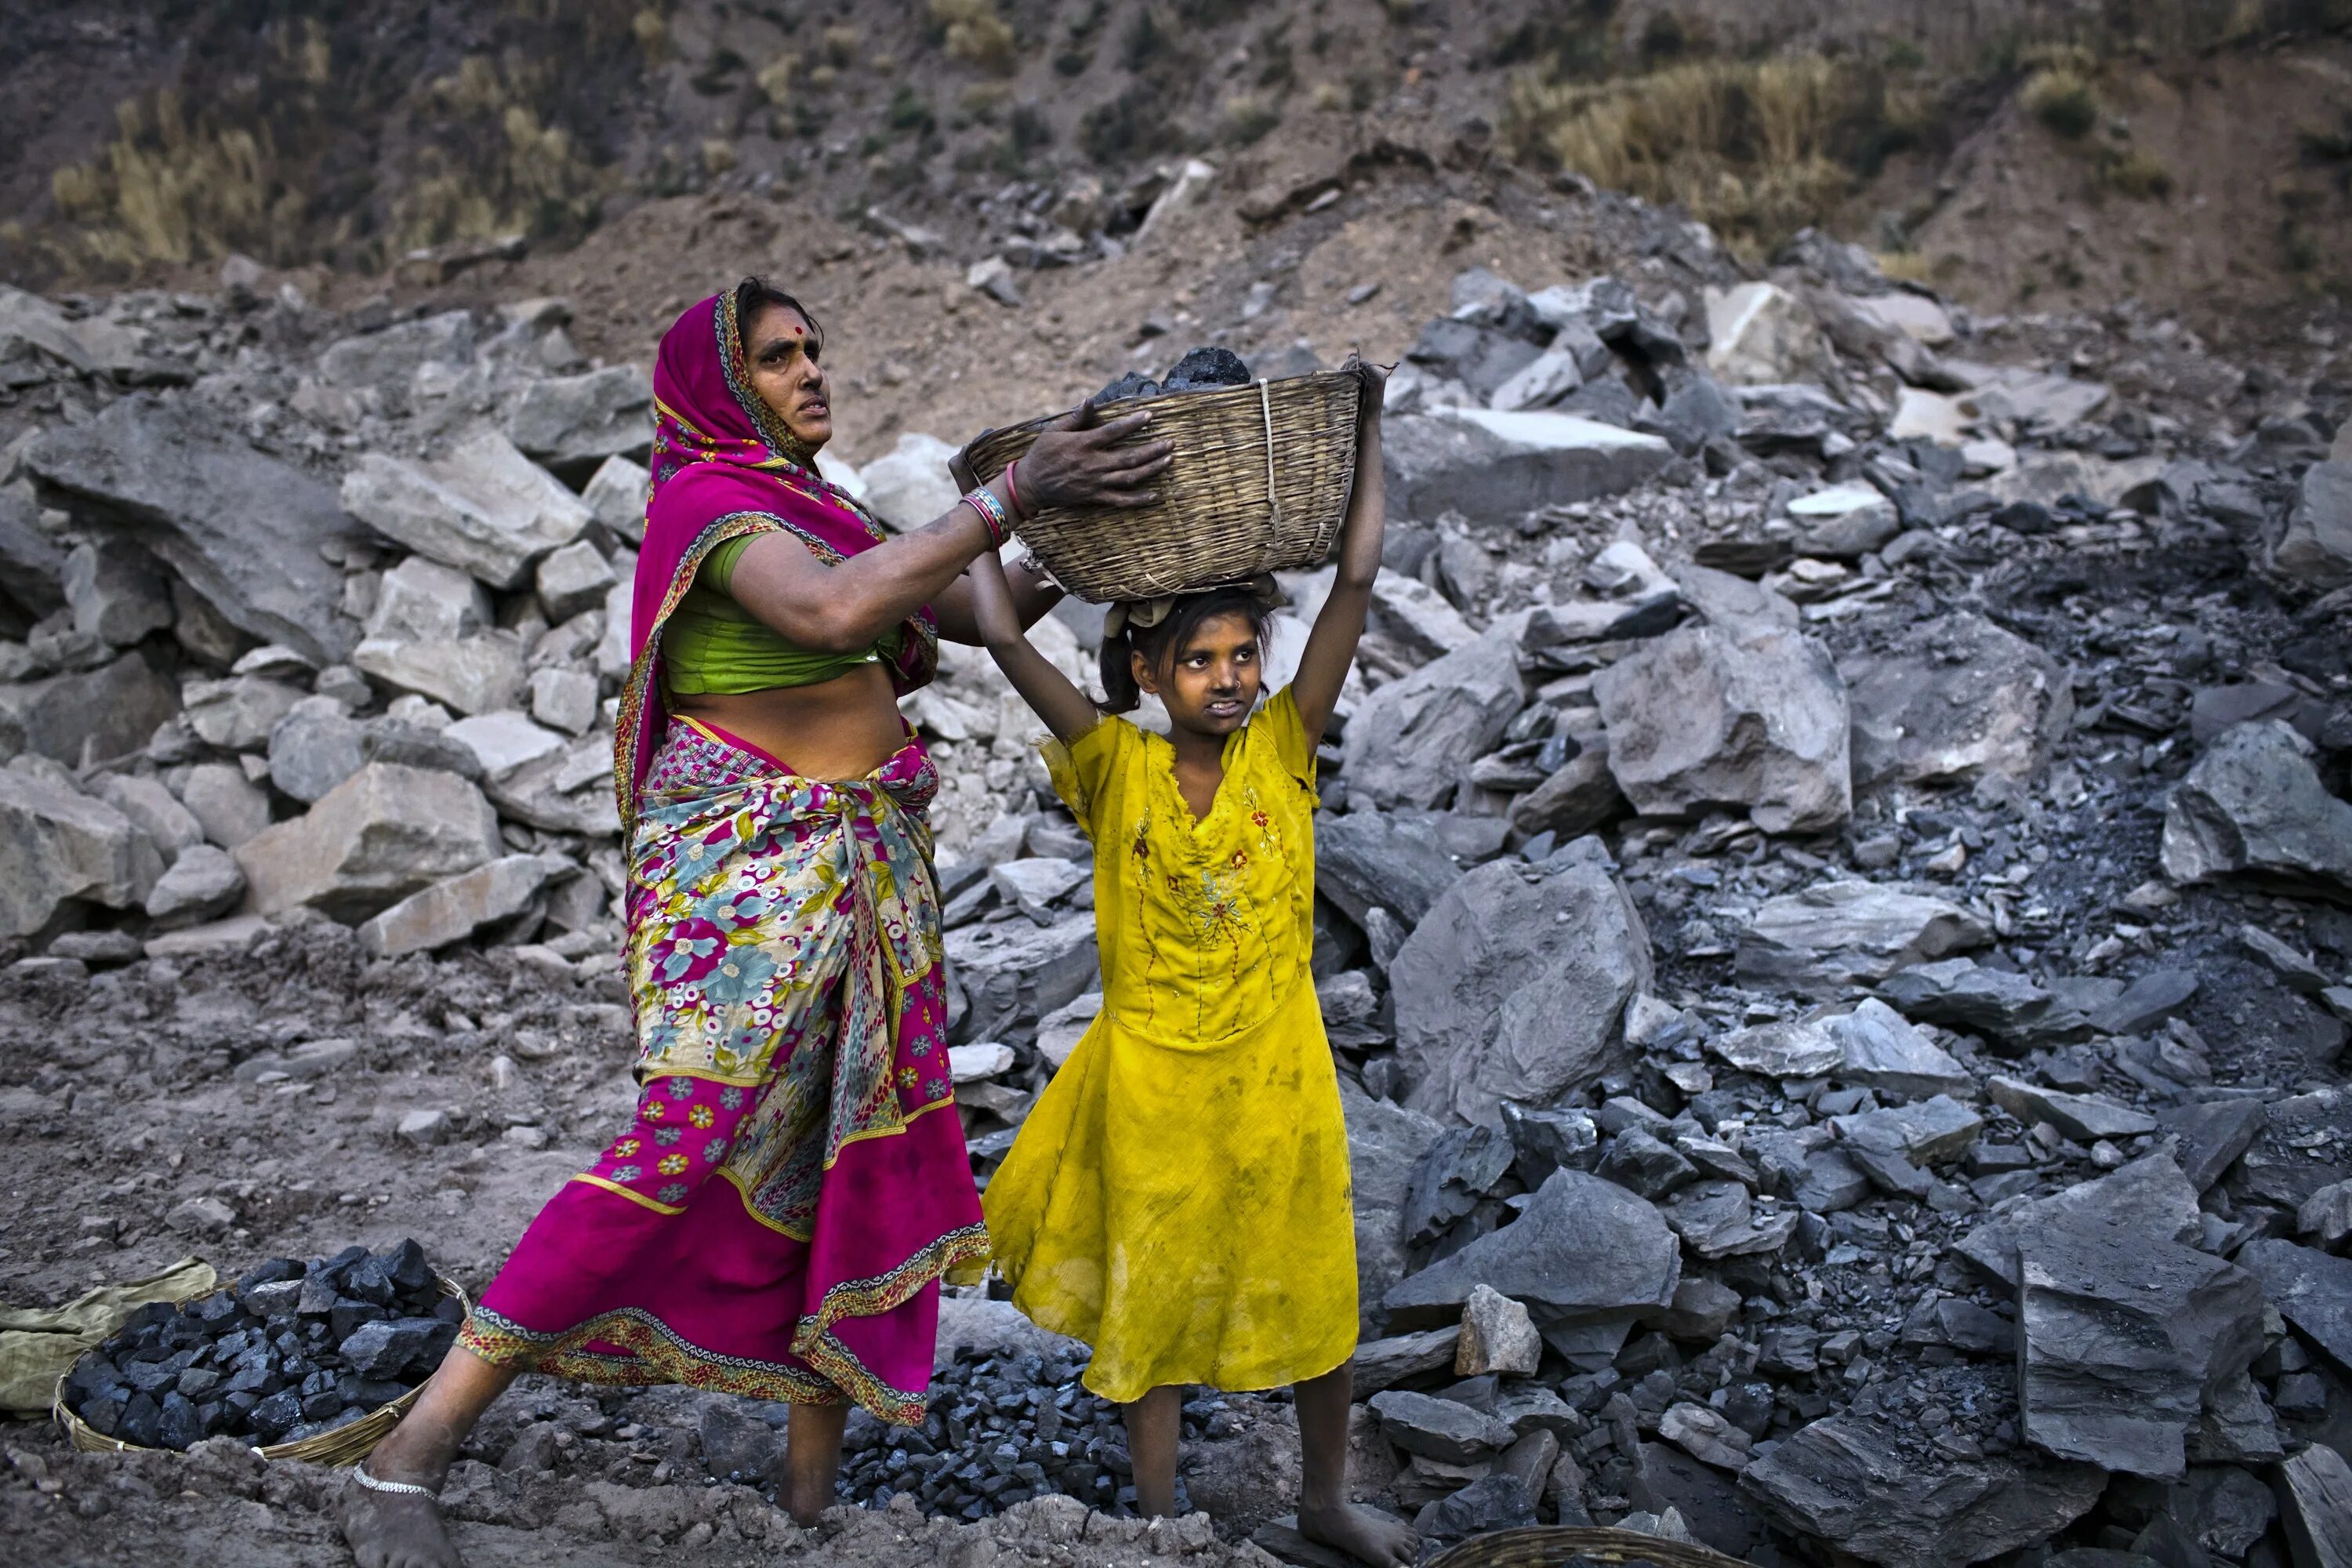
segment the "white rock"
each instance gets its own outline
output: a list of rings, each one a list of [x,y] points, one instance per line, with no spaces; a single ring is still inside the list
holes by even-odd
[[[395,1135],[402,1141],[422,1147],[433,1147],[446,1142],[452,1131],[451,1118],[445,1110],[419,1109],[404,1113],[396,1125]]]
[[[534,578],[539,596],[550,620],[560,623],[599,604],[616,579],[611,564],[593,544],[583,539],[555,551],[540,562]]]
[[[590,479],[580,498],[597,521],[628,541],[635,542],[642,540],[650,485],[649,470],[624,455],[608,457]]]
[[[486,430],[468,437],[438,463],[418,464],[376,453],[364,454],[344,479],[341,499],[346,510],[390,539],[430,559],[461,569],[493,587],[510,588],[521,582],[536,559],[575,540],[593,518],[587,505],[498,432]]]
[[[266,915],[305,904],[346,921],[367,918],[438,879],[472,868],[503,853],[496,813],[476,786],[451,773],[380,763],[368,764],[299,817],[268,827],[237,847],[236,854],[252,890],[254,908]]]
[[[1024,858],[1005,862],[993,867],[989,874],[1000,898],[1024,909],[1043,911],[1045,907],[1087,879],[1087,869],[1067,860],[1056,858]]]
[[[112,909],[133,908],[146,894],[164,868],[154,847],[123,814],[103,801],[13,769],[0,770],[0,934],[26,937],[44,929],[69,901],[84,900]]]
[[[1378,572],[1372,592],[1371,618],[1378,628],[1423,658],[1440,658],[1470,643],[1478,635],[1450,602],[1427,584],[1383,567]]]
[[[1473,1285],[1465,1302],[1454,1367],[1456,1376],[1470,1377],[1494,1373],[1524,1376],[1534,1374],[1539,1364],[1545,1345],[1527,1307],[1482,1283]]]
[[[231,910],[243,893],[247,883],[242,869],[226,850],[201,843],[185,850],[159,879],[145,899],[143,908],[159,930],[170,930],[212,920]]]
[[[952,1081],[958,1085],[986,1080],[1010,1070],[1014,1063],[1014,1053],[1011,1046],[991,1041],[950,1047],[949,1052]]]
[[[497,778],[511,773],[529,763],[562,750],[563,742],[560,735],[538,724],[521,711],[507,710],[475,716],[452,723],[444,733],[467,746],[480,762],[486,777]]]
[[[154,844],[167,864],[187,849],[205,841],[204,826],[159,779],[144,774],[102,774],[96,780],[90,792],[120,811]]]
[[[929,434],[910,432],[902,435],[891,452],[866,464],[860,473],[866,490],[865,504],[885,524],[902,532],[930,523],[956,505],[960,493],[947,464],[958,448]]]
[[[201,826],[205,838],[224,848],[235,849],[270,825],[268,796],[236,765],[208,763],[194,765],[181,787],[181,802]]]
[[[507,855],[426,887],[368,920],[357,931],[361,946],[372,957],[390,957],[438,948],[467,938],[485,926],[513,918],[524,910],[552,879],[575,869],[562,856]]]
[[[634,584],[625,579],[616,582],[607,592],[604,602],[605,621],[604,633],[594,653],[595,672],[602,678],[618,680],[625,677],[630,669]]]
[[[596,678],[578,670],[560,668],[545,668],[533,673],[529,683],[531,717],[574,735],[583,734],[593,726],[597,714],[598,690]]]
[[[189,681],[182,688],[185,716],[191,728],[207,743],[232,752],[264,748],[274,728],[306,694],[289,685],[252,677],[232,677],[223,679]]]
[[[1139,246],[1160,226],[1197,202],[1217,177],[1217,166],[1194,157],[1187,160],[1174,180],[1154,202],[1148,211],[1132,241],[1133,246]]]
[[[1896,410],[1886,432],[1889,439],[1897,441],[1924,438],[1944,446],[1963,447],[1976,420],[1969,405],[1962,397],[1906,386],[1901,390]]]
[[[1883,326],[1901,331],[1927,348],[1940,348],[1952,343],[1957,336],[1948,313],[1936,300],[1920,295],[1899,291],[1852,299],[1851,303]]]
[[[1730,385],[1761,385],[1815,380],[1829,356],[1818,325],[1800,300],[1775,285],[1760,281],[1739,284],[1728,289],[1706,289],[1705,296],[1710,340],[1706,363],[1719,379]]]

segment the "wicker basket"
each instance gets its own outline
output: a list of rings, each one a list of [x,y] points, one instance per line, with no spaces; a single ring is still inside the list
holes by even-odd
[[[294,1442],[256,1448],[254,1452],[265,1460],[300,1460],[329,1466],[353,1464],[363,1458],[394,1427],[420,1395],[422,1385],[338,1428]],[[129,1444],[100,1434],[65,1406],[62,1393],[70,1371],[59,1380],[53,1400],[53,1415],[65,1430],[74,1449],[83,1452],[173,1452]],[[436,1273],[442,1294],[456,1299],[463,1310],[471,1310],[466,1292],[451,1278]]]
[[[1533,1527],[1497,1531],[1474,1537],[1443,1552],[1423,1568],[1557,1568],[1573,1556],[1583,1555],[1600,1562],[1621,1564],[1643,1558],[1664,1568],[1745,1568],[1740,1561],[1707,1548],[1619,1529],[1601,1527]]]
[[[1134,510],[1045,508],[1028,515],[1019,533],[1065,588],[1094,603],[1150,598],[1271,572],[1318,564],[1328,552],[1346,508],[1353,479],[1360,382],[1349,372],[1332,372],[1235,387],[1171,394],[1135,406],[1108,405],[1103,418],[1148,408],[1152,420],[1122,445],[1168,440],[1174,449],[1152,505]],[[971,468],[982,482],[999,475],[1058,415],[991,433],[971,447]]]

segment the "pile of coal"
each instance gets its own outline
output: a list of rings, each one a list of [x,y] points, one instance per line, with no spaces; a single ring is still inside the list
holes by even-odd
[[[1127,373],[1107,385],[1094,399],[1098,404],[1160,396],[1168,394],[1249,384],[1254,378],[1246,363],[1228,349],[1205,345],[1190,351],[1162,380],[1156,382],[1135,372]]]
[[[887,1426],[862,1411],[852,1414],[845,1436],[843,1500],[881,1508],[897,1493],[912,1493],[926,1513],[976,1521],[1040,1495],[1066,1494],[1115,1517],[1132,1514],[1135,1496],[1124,1424],[1118,1405],[1087,1392],[1079,1383],[1087,1356],[990,1355],[967,1348],[935,1375],[925,1418],[919,1426]],[[1184,1441],[1230,1436],[1238,1418],[1213,1391],[1192,1388],[1181,1409]],[[1177,1497],[1179,1514],[1191,1510],[1181,1476]]]
[[[464,1315],[457,1300],[442,1294],[421,1247],[413,1238],[378,1254],[358,1246],[306,1266],[292,1258],[270,1258],[226,1289],[190,1303],[151,1303],[76,1365],[64,1388],[65,1405],[94,1430],[130,1445],[183,1450],[208,1437],[226,1434],[261,1447],[301,1440],[348,1424],[405,1394],[430,1374],[453,1342]]]

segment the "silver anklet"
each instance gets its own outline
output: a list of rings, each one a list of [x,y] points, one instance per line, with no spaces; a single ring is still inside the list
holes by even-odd
[[[384,1493],[437,1498],[436,1489],[415,1484],[383,1480],[369,1475],[362,1462],[353,1466],[352,1479],[365,1489]]]

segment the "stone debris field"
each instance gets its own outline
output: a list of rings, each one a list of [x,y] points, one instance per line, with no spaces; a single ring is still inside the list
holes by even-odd
[[[2344,385],[2303,389],[2130,306],[2093,317],[1990,318],[1881,276],[1866,253],[1808,232],[1766,268],[1740,268],[1701,226],[1656,215],[1621,276],[1508,279],[1465,269],[1389,384],[1387,568],[1322,772],[1316,970],[1350,1127],[1361,1306],[1353,1481],[1439,1544],[1518,1523],[1624,1523],[1762,1563],[1907,1568],[2347,1568],[2352,1542],[2352,426]],[[216,292],[50,300],[0,289],[0,1282],[26,1309],[202,1255],[242,1292],[217,1311],[239,1334],[300,1298],[305,1258],[384,1276],[404,1237],[477,1292],[530,1215],[632,1102],[612,754],[651,419],[645,372],[583,358],[553,299],[444,313],[329,312],[232,263]],[[945,1302],[940,1382],[919,1428],[852,1420],[842,1510],[803,1532],[773,1506],[784,1409],[679,1389],[605,1390],[526,1378],[470,1441],[447,1501],[474,1563],[1339,1563],[1296,1534],[1297,1426],[1286,1395],[1189,1391],[1181,1520],[1137,1521],[1118,1414],[1078,1384],[1087,1355],[978,1289]],[[903,703],[937,757],[957,1097],[982,1183],[1098,1006],[1087,843],[1051,795],[1031,717],[979,649],[947,647],[940,680]],[[76,1456],[36,1405],[0,1429],[0,1519],[40,1563],[110,1563],[165,1548],[257,1564],[335,1561],[326,1469],[259,1461],[181,1404],[189,1455]],[[836,479],[902,529],[952,505],[947,441],[917,436]],[[243,1378],[277,1432],[343,1419],[369,1368],[300,1387],[257,1328]],[[1089,681],[1100,608],[1066,603],[1035,634],[1049,658]],[[1329,578],[1286,574],[1267,674],[1284,679]],[[176,1342],[160,1327],[109,1373],[126,1401]],[[402,1311],[432,1322],[421,1258],[404,1261]],[[370,1365],[422,1372],[429,1325]]]

